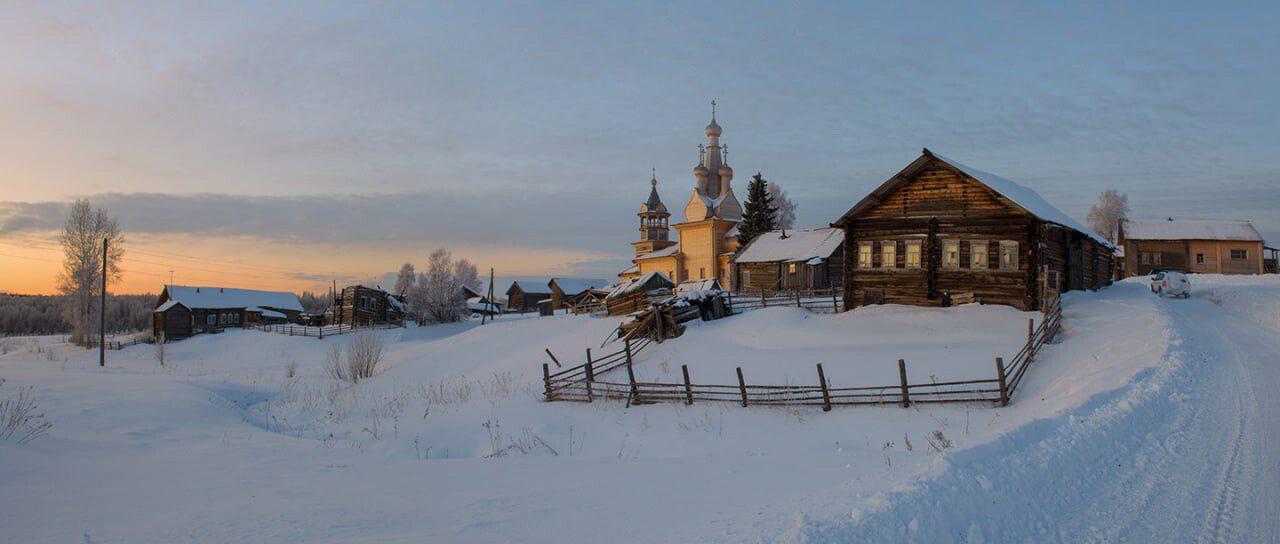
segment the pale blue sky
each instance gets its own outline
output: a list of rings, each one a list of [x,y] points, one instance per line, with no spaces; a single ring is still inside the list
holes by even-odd
[[[575,264],[539,273],[610,277],[628,262],[651,167],[657,168],[660,193],[674,210],[687,201],[710,98],[716,98],[740,194],[755,171],[782,185],[799,204],[799,226],[824,226],[927,147],[1032,187],[1080,221],[1101,189],[1128,192],[1135,217],[1211,217],[1251,219],[1272,245],[1280,241],[1280,161],[1275,154],[1280,121],[1273,108],[1280,93],[1280,21],[1275,4],[988,3],[975,6],[926,3],[458,3],[38,3],[0,6],[0,240],[17,240],[60,222],[57,203],[88,194],[120,216],[126,228],[140,234],[257,237],[304,245],[322,240],[378,240],[388,257],[367,265],[372,276],[443,245],[479,261],[503,269],[501,246],[574,253]],[[352,221],[334,221],[334,207],[349,211]]]

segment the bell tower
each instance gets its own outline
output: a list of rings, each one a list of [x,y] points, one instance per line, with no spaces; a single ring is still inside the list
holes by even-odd
[[[638,215],[640,219],[640,241],[632,243],[636,251],[636,258],[647,254],[676,245],[676,242],[669,239],[669,223],[670,213],[662,202],[656,189],[656,170],[654,168],[651,179],[651,191],[647,201],[642,205]]]

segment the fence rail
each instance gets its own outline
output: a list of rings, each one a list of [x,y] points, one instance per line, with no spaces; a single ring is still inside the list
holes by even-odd
[[[734,312],[740,312],[772,307],[784,306],[805,308],[816,313],[838,313],[844,310],[840,289],[810,289],[806,290],[774,291],[760,290],[756,292],[747,291],[728,294],[728,300]]]
[[[820,406],[826,411],[835,406],[871,405],[900,405],[907,408],[912,404],[966,402],[993,402],[1005,406],[1019,386],[1036,354],[1058,333],[1061,321],[1061,302],[1055,298],[1046,304],[1045,316],[1038,327],[1029,319],[1027,341],[1007,365],[1001,357],[994,358],[995,378],[943,382],[909,383],[905,359],[898,361],[899,384],[851,387],[833,387],[821,364],[816,365],[815,385],[775,385],[747,384],[741,367],[737,368],[738,385],[693,383],[687,364],[681,367],[683,379],[680,383],[642,382],[634,379],[633,354],[649,344],[627,344],[622,351],[592,360],[588,349],[588,363],[554,373],[543,364],[545,401],[592,402],[599,399],[626,401],[628,405],[672,402],[690,404],[697,402],[734,402],[742,405],[785,406]],[[596,379],[601,373],[626,367],[628,378],[626,382]]]
[[[289,324],[259,324],[254,326],[255,329],[266,332],[271,332],[293,336],[313,337],[320,338],[349,333],[361,330],[403,328],[405,325],[403,321],[355,326],[343,324],[320,326],[309,326]]]

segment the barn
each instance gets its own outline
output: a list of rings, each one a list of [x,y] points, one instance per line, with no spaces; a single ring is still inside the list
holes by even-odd
[[[168,339],[184,338],[204,332],[216,332],[231,327],[246,327],[258,323],[297,322],[303,310],[301,303],[294,293],[201,286],[199,287],[166,285],[159,296],[153,315],[153,333],[158,337],[162,334]]]
[[[552,298],[549,289],[540,286],[536,287],[534,283],[516,281],[507,289],[507,311],[522,313],[536,311],[538,302]]]
[[[844,231],[843,292],[845,307],[887,303],[938,306],[970,301],[1009,305],[1025,310],[1039,309],[1047,296],[1061,291],[1100,288],[1111,283],[1114,247],[1045,201],[1037,192],[1000,176],[976,170],[925,149],[919,157],[858,202],[832,226]]]
[[[1172,269],[1190,273],[1247,274],[1260,274],[1264,272],[1264,243],[1262,237],[1249,221],[1237,220],[1167,219],[1135,219],[1122,221],[1118,233],[1118,243],[1124,248],[1125,276],[1146,275],[1157,269]]]
[[[606,281],[602,279],[568,278],[557,277],[551,279],[548,283],[551,294],[553,309],[561,309],[577,304],[580,298],[593,290],[599,290],[607,285]]]
[[[736,291],[828,289],[840,283],[843,263],[843,232],[837,228],[807,229],[770,231],[759,235],[732,258],[734,287]]]

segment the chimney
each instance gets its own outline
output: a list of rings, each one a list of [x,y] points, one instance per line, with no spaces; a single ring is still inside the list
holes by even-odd
[[[198,293],[200,293],[200,289],[198,286],[196,289],[197,294]]]

